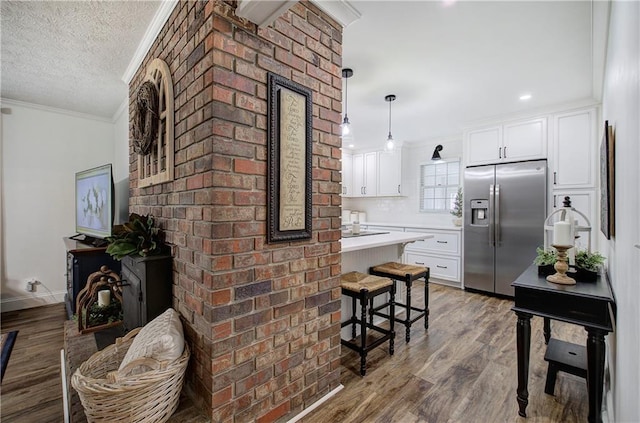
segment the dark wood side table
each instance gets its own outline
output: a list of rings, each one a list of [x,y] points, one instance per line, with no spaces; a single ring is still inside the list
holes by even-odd
[[[538,276],[536,265],[532,265],[511,284],[515,289],[514,306],[512,310],[517,314],[517,348],[518,376],[517,399],[520,416],[526,417],[526,408],[528,404],[528,382],[531,330],[530,321],[533,314],[548,319],[557,320],[585,327],[588,334],[587,345],[587,381],[589,405],[588,422],[602,422],[601,411],[602,407],[605,355],[605,336],[613,330],[613,323],[615,316],[615,299],[609,282],[604,274],[600,275],[596,282],[582,282],[578,280],[576,285],[559,285],[547,282],[545,276]],[[545,339],[548,335],[547,323],[545,325]]]

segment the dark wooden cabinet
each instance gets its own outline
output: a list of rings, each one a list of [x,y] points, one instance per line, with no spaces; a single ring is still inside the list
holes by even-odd
[[[86,285],[87,280],[90,274],[99,270],[101,266],[105,265],[118,274],[121,268],[119,261],[113,259],[110,255],[106,253],[106,247],[97,247],[90,245],[68,238],[64,238],[67,261],[66,262],[66,284],[67,292],[65,295],[65,301],[68,318],[71,319],[76,311],[76,301],[77,295]]]
[[[162,313],[168,308],[172,306],[172,258],[169,254],[145,257],[123,257],[122,262],[121,276],[123,287],[123,315],[125,330],[130,330],[144,325]]]

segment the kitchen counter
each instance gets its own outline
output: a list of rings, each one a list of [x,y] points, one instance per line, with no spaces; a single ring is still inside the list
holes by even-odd
[[[434,238],[433,234],[426,233],[404,232],[390,232],[381,234],[363,236],[347,238],[343,238],[341,241],[342,247],[342,253],[364,250],[379,247],[383,247],[393,245],[399,245],[425,239]],[[392,259],[397,261],[397,256]]]
[[[462,227],[460,226],[438,224],[422,224],[404,223],[400,223],[376,222],[369,221],[365,222],[360,222],[362,227],[367,227],[371,226],[376,227],[392,227],[399,228],[400,231],[404,228],[427,229],[441,230],[462,231]]]

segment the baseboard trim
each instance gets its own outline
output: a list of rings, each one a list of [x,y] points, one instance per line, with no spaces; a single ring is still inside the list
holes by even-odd
[[[41,306],[55,304],[64,302],[64,297],[67,291],[56,291],[58,292],[46,293],[38,295],[8,298],[0,301],[0,307],[3,312],[19,310]]]
[[[317,401],[287,422],[288,423],[294,423],[298,421],[303,418],[317,408],[336,394],[344,388],[344,385],[340,384],[340,385],[325,395]]]

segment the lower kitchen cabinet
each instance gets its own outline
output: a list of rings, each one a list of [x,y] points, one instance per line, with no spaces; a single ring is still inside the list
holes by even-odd
[[[430,279],[434,282],[459,287],[461,286],[461,231],[457,230],[436,230],[406,227],[404,231],[415,232],[425,232],[434,234],[433,238],[408,244],[405,248],[404,263],[425,266],[430,267]]]

